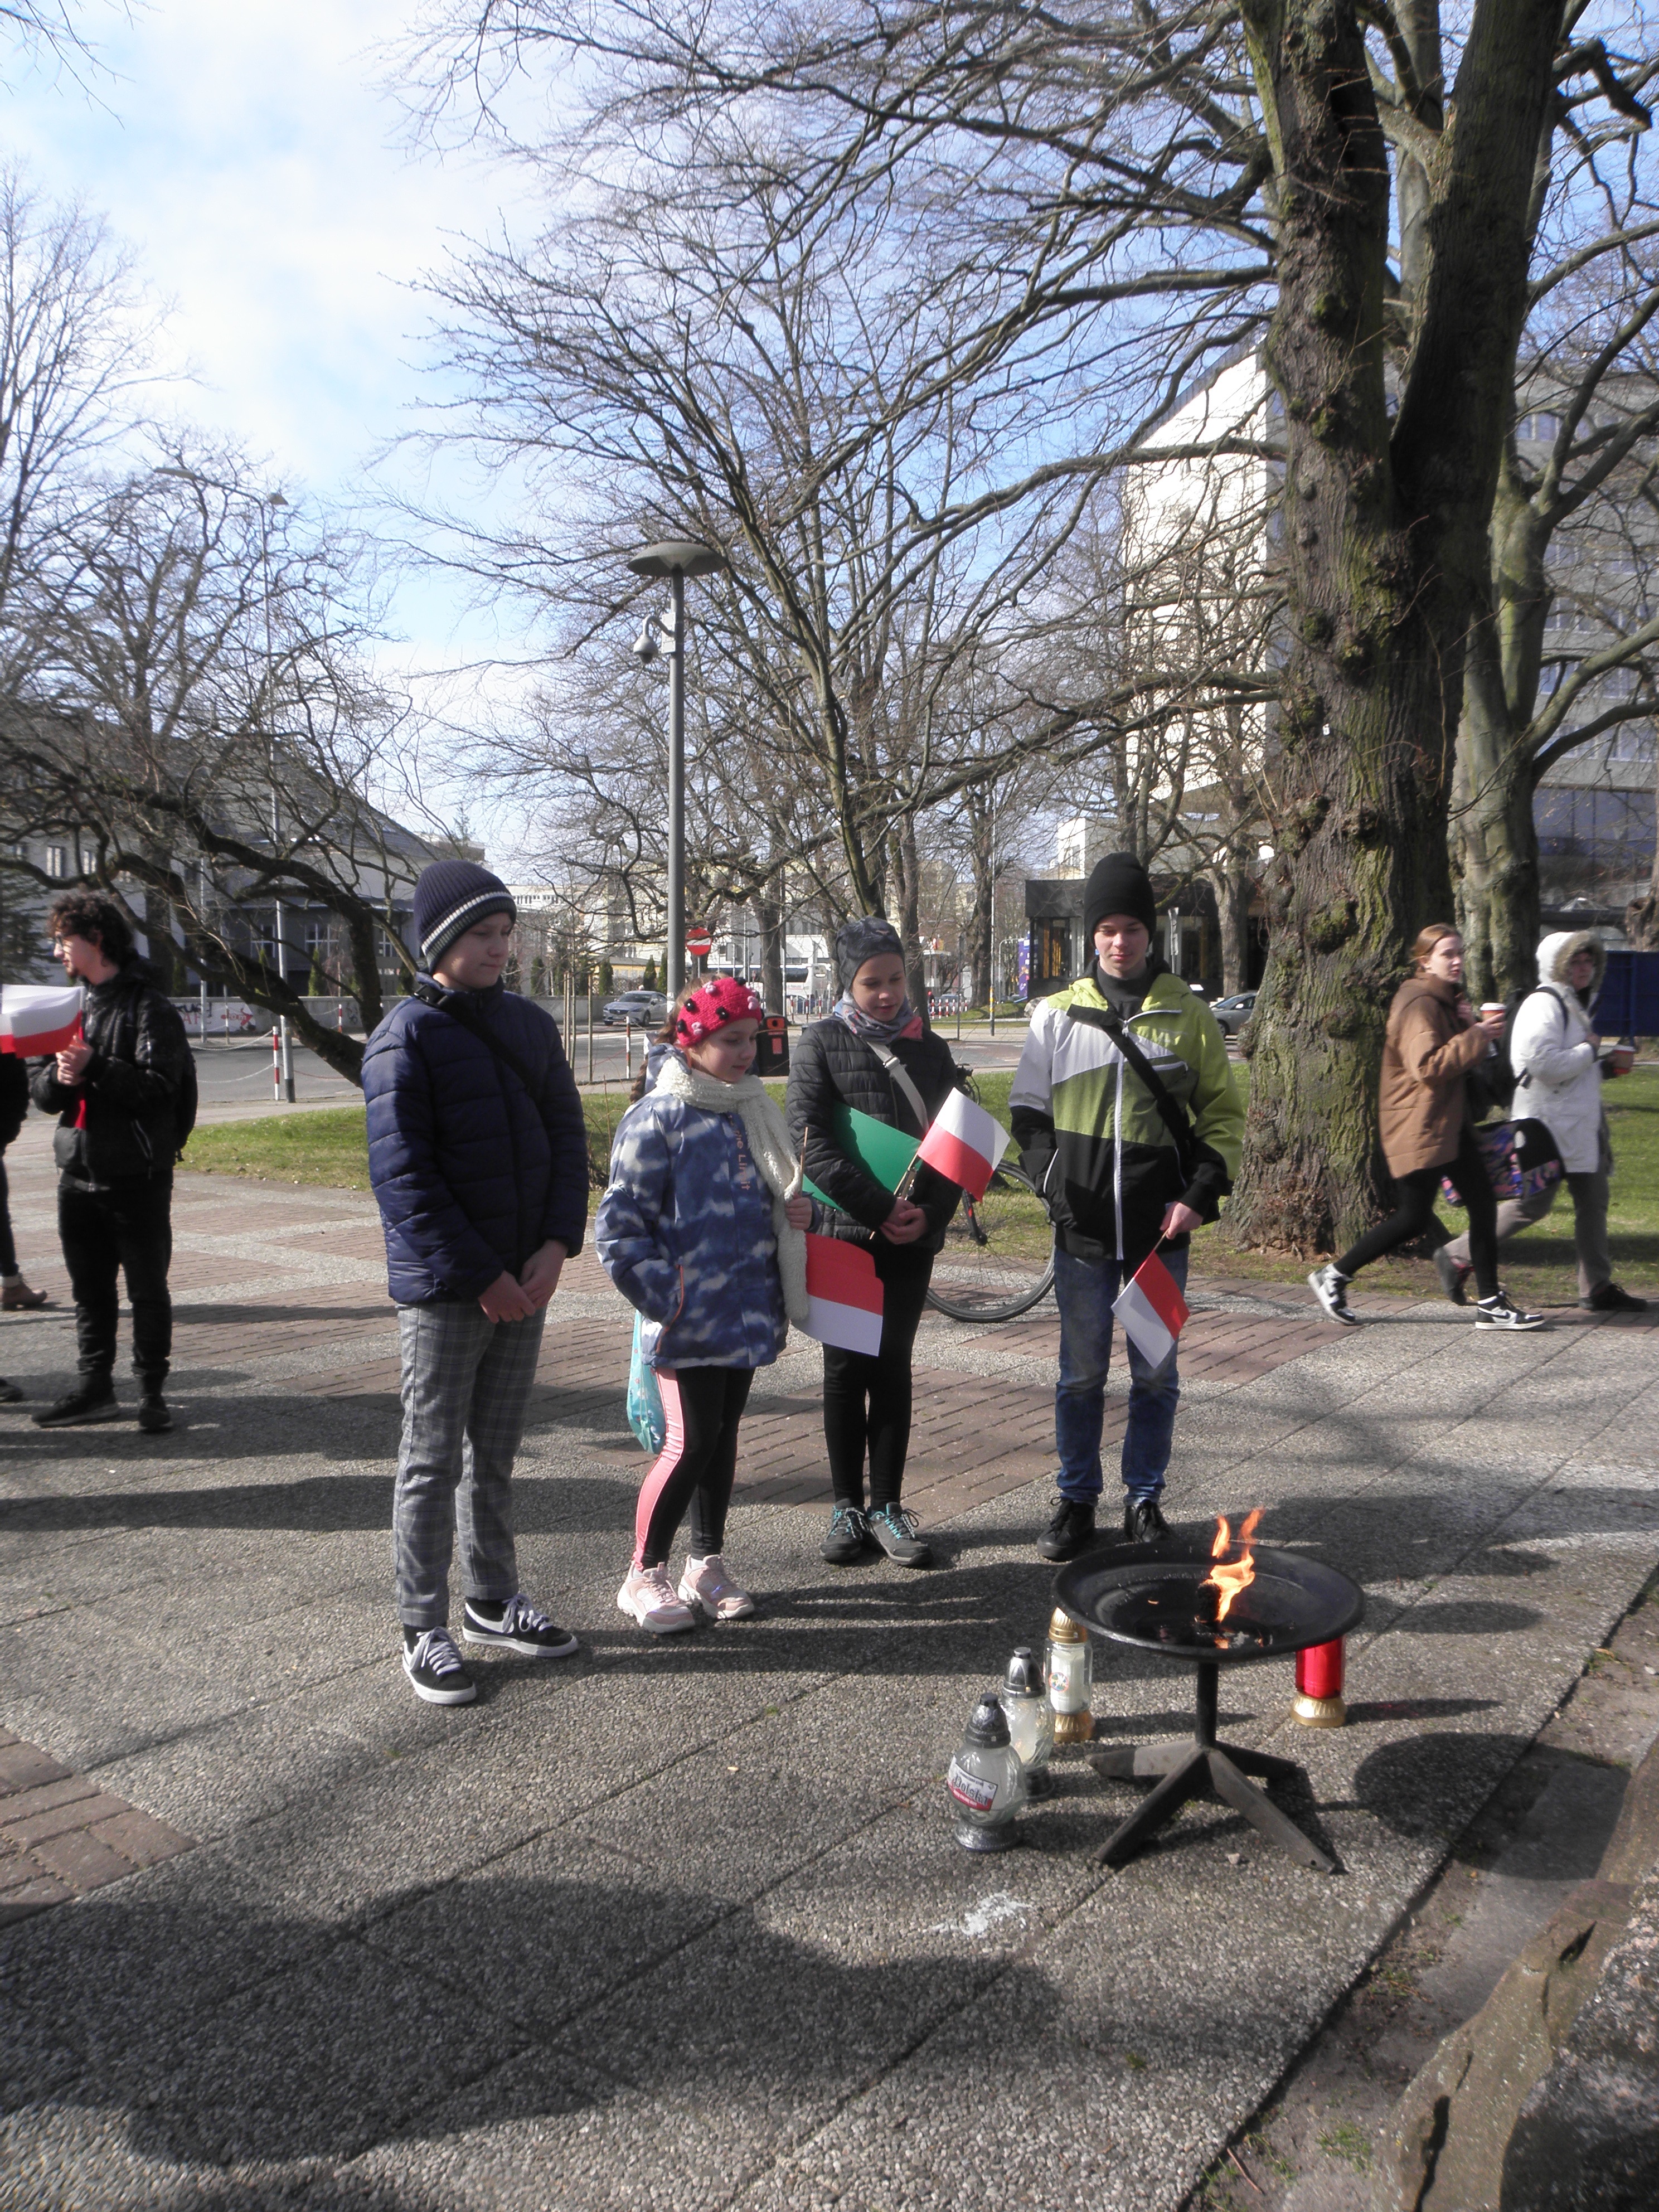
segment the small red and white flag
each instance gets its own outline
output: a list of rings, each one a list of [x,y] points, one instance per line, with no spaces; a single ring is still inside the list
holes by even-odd
[[[1009,1133],[991,1115],[961,1091],[951,1091],[923,1138],[916,1157],[976,1199],[982,1197],[1009,1142]]]
[[[81,1041],[83,993],[80,987],[6,985],[0,986],[0,1050],[25,1057],[45,1057]]]
[[[879,1352],[883,1322],[883,1289],[871,1254],[860,1245],[823,1235],[809,1233],[805,1237],[807,1285],[811,1310],[805,1332],[823,1343],[875,1357]]]
[[[1150,1367],[1159,1367],[1175,1348],[1181,1329],[1188,1317],[1188,1309],[1171,1275],[1154,1251],[1142,1264],[1115,1298],[1113,1309],[1130,1340]]]

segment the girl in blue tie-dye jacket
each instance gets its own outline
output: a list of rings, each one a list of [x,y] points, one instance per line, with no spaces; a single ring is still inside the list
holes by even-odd
[[[667,1437],[639,1493],[633,1563],[617,1597],[619,1607],[655,1634],[690,1629],[700,1617],[728,1621],[753,1613],[753,1600],[726,1575],[721,1548],[735,1470],[738,1427],[757,1367],[772,1364],[784,1346],[789,1321],[806,1320],[805,1231],[811,1218],[781,1110],[751,1071],[763,1006],[747,986],[721,978],[688,995],[675,1021],[675,1049],[660,1066],[653,1088],[623,1118],[612,1151],[611,1180],[596,1220],[596,1248],[608,1274],[644,1318],[640,1346],[661,1388]],[[666,1566],[675,1533],[690,1508],[692,1547],[677,1592]]]

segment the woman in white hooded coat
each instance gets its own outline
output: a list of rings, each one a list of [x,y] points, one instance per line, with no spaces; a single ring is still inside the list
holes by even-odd
[[[1540,1121],[1555,1146],[1573,1201],[1580,1304],[1593,1311],[1640,1311],[1647,1305],[1612,1281],[1607,1231],[1611,1152],[1602,1100],[1602,1048],[1589,1017],[1606,970],[1605,951],[1595,931],[1555,933],[1542,939],[1538,950],[1539,985],[1516,1008],[1509,1053],[1516,1081],[1511,1111],[1516,1119]],[[1549,1212],[1560,1186],[1553,1182],[1534,1196],[1504,1202],[1498,1207],[1497,1233],[1499,1241]],[[1469,1260],[1465,1236],[1442,1247],[1436,1261],[1449,1295],[1459,1304]]]

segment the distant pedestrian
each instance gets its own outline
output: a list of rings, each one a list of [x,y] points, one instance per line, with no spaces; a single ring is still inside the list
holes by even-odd
[[[835,949],[842,993],[828,1018],[805,1030],[793,1052],[787,1102],[791,1144],[805,1155],[806,1174],[834,1203],[823,1219],[823,1232],[870,1248],[884,1295],[880,1346],[873,1355],[829,1345],[823,1349],[823,1423],[833,1497],[832,1518],[819,1549],[829,1565],[851,1565],[877,1547],[897,1565],[915,1568],[931,1564],[932,1550],[902,1496],[913,1417],[913,1353],[935,1259],[962,1196],[960,1188],[925,1165],[917,1171],[907,1198],[898,1199],[847,1147],[838,1133],[838,1115],[851,1109],[919,1139],[962,1076],[945,1042],[926,1024],[909,1001],[902,941],[884,917],[852,919],[838,932]]]
[[[195,1068],[180,1018],[137,955],[131,927],[115,902],[93,890],[76,890],[53,900],[47,924],[68,976],[88,986],[81,1041],[32,1066],[31,1091],[36,1106],[60,1116],[52,1146],[58,1167],[58,1228],[75,1301],[78,1360],[77,1387],[32,1418],[43,1428],[97,1422],[121,1417],[112,1381],[118,1317],[118,1279],[124,1274],[132,1316],[133,1366],[140,1383],[139,1427],[163,1433],[173,1422],[162,1390],[170,1368],[172,1316],[168,1278],[172,1250],[170,1212],[175,1162],[195,1115]]]
[[[1115,1297],[1154,1249],[1179,1289],[1186,1284],[1191,1231],[1216,1218],[1239,1164],[1244,1114],[1221,1030],[1210,1010],[1153,949],[1157,904],[1148,872],[1134,856],[1115,853],[1099,860],[1084,886],[1085,927],[1095,956],[1088,975],[1036,1003],[1009,1099],[1015,1137],[1055,1224],[1054,1285],[1061,1329],[1055,1408],[1059,1500],[1036,1550],[1044,1559],[1067,1561],[1096,1543],[1096,1510],[1103,1488],[1101,1448]],[[1170,1534],[1161,1508],[1179,1397],[1176,1347],[1155,1368],[1129,1340],[1130,1393],[1121,1462],[1125,1540],[1161,1542]]]
[[[588,1174],[583,1106],[551,1018],[528,1000],[503,989],[517,908],[500,878],[469,861],[442,860],[422,872],[411,902],[422,965],[410,994],[382,1020],[364,1049],[370,1171],[386,1235],[390,1291],[398,1310],[404,1421],[393,1507],[396,1587],[406,1674],[418,1698],[443,1705],[472,1702],[477,1688],[449,1632],[449,1571],[458,1522],[465,1591],[461,1635],[469,1645],[547,1659],[570,1656],[578,1643],[520,1592],[509,1492],[549,1304],[567,1259],[580,1250],[586,1229]]]
[[[782,1115],[752,1069],[764,1006],[747,985],[722,977],[689,993],[677,1017],[675,1048],[659,1061],[653,1089],[624,1115],[617,1133],[608,1185],[596,1219],[596,1246],[608,1275],[645,1320],[639,1343],[660,1389],[668,1433],[638,1495],[632,1562],[617,1595],[618,1607],[651,1633],[667,1634],[752,1614],[754,1600],[726,1571],[724,1534],[735,1474],[738,1427],[757,1369],[774,1363],[785,1345],[789,1321],[807,1319],[804,1231],[813,1218],[811,1200],[792,1193],[797,1171]],[[691,1546],[677,1588],[667,1566],[677,1532],[689,1511]]]
[[[1463,993],[1464,943],[1450,924],[1433,923],[1421,929],[1411,949],[1414,971],[1400,988],[1390,1007],[1384,1042],[1379,1109],[1382,1148],[1395,1185],[1395,1210],[1334,1261],[1310,1273],[1308,1281],[1328,1318],[1352,1326],[1360,1321],[1346,1303],[1346,1286],[1364,1265],[1437,1229],[1434,1201],[1443,1176],[1453,1185],[1468,1215],[1471,1258],[1479,1294],[1477,1328],[1516,1332],[1540,1328],[1543,1316],[1519,1310],[1501,1289],[1497,1276],[1495,1232],[1497,1203],[1471,1121],[1467,1084],[1503,1031],[1502,1008],[1478,1019]]]
[[[1605,973],[1606,952],[1596,932],[1547,934],[1537,949],[1539,984],[1514,1011],[1509,1055],[1516,1079],[1512,1110],[1522,1135],[1538,1130],[1559,1160],[1573,1201],[1579,1302],[1588,1311],[1640,1313],[1648,1304],[1613,1281],[1607,1224],[1613,1155],[1602,1098],[1602,1079],[1613,1073],[1589,1018]],[[1551,1212],[1559,1185],[1553,1181],[1532,1194],[1501,1202],[1497,1209],[1496,1237],[1498,1243]],[[1439,1249],[1435,1260],[1443,1285],[1455,1304],[1466,1303],[1463,1284],[1472,1265],[1467,1232]]]
[[[47,1292],[32,1289],[20,1271],[9,1209],[9,1189],[3,1156],[19,1134],[27,1115],[29,1100],[29,1081],[26,1060],[13,1053],[0,1054],[0,1310],[9,1312],[39,1309],[49,1304]]]
[[[9,1194],[3,1154],[21,1130],[28,1106],[28,1075],[25,1060],[11,1053],[0,1054],[0,1285],[3,1310],[21,1310],[46,1305],[47,1293],[32,1290],[19,1270],[9,1209]],[[17,1402],[24,1395],[19,1387],[0,1377],[0,1403]]]

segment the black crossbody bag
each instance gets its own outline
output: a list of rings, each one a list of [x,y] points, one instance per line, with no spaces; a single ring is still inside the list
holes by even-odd
[[[1091,1008],[1067,1007],[1067,1018],[1098,1029],[1114,1042],[1148,1090],[1156,1108],[1172,1137],[1180,1169],[1186,1183],[1191,1183],[1196,1165],[1194,1133],[1186,1112],[1167,1089],[1126,1025],[1117,1015]]]

